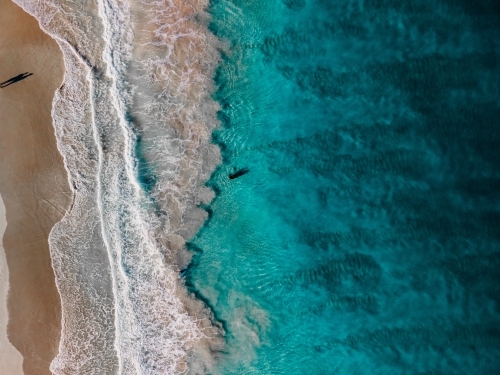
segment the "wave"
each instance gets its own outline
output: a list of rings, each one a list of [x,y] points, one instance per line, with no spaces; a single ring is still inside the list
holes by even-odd
[[[222,328],[213,323],[211,312],[188,293],[179,277],[179,269],[189,262],[190,256],[185,249],[184,241],[194,234],[207,214],[196,206],[208,202],[214,194],[202,185],[220,159],[219,150],[209,142],[211,131],[217,124],[217,105],[210,97],[213,88],[212,77],[219,58],[218,51],[219,43],[207,28],[206,1],[151,1],[78,3],[48,0],[39,2],[17,0],[18,4],[39,20],[42,28],[58,42],[63,52],[66,69],[64,83],[55,95],[52,114],[58,147],[63,157],[75,198],[70,210],[51,232],[49,241],[57,285],[61,296],[63,317],[59,353],[50,365],[53,374],[151,374],[204,373],[212,366],[217,353],[222,347]]]

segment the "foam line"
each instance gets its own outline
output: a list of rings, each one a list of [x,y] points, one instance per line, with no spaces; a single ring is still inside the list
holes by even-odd
[[[186,238],[196,231],[206,214],[195,207],[207,194],[201,187],[219,159],[218,151],[210,144],[210,131],[216,124],[217,105],[211,100],[212,77],[218,58],[215,38],[209,35],[205,25],[193,21],[196,15],[203,16],[204,3],[139,1],[129,3],[101,1],[79,6],[69,1],[46,0],[41,2],[19,1],[24,8],[39,20],[43,29],[56,39],[64,53],[66,72],[64,84],[56,94],[53,106],[54,125],[59,150],[63,156],[75,197],[71,210],[53,229],[49,240],[58,289],[62,299],[63,323],[59,353],[50,366],[54,374],[156,374],[203,373],[212,365],[214,353],[221,347],[220,330],[211,324],[211,312],[189,295],[178,276],[179,267],[190,259],[183,245]],[[158,177],[149,195],[138,181],[140,161],[138,154],[139,136],[144,147],[139,157]]]

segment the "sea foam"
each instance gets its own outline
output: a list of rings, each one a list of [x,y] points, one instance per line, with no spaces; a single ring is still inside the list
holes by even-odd
[[[201,186],[219,160],[218,149],[210,144],[210,133],[217,123],[216,116],[217,106],[211,99],[213,73],[218,60],[218,42],[207,30],[206,1],[143,1],[121,2],[92,2],[48,1],[16,1],[19,5],[38,19],[43,29],[58,42],[63,52],[66,69],[64,83],[55,95],[52,116],[59,150],[63,156],[75,198],[70,210],[52,230],[49,241],[56,281],[62,300],[63,321],[59,353],[50,366],[54,374],[157,374],[202,373],[211,366],[215,352],[222,347],[221,329],[213,324],[209,310],[187,293],[177,271],[190,260],[183,244],[197,229],[207,215],[196,206],[211,199],[211,192]]]

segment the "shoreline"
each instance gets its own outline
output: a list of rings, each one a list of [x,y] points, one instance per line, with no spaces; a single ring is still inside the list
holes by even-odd
[[[50,247],[57,285],[62,301],[62,327],[59,351],[50,368],[55,374],[83,371],[89,368],[99,368],[108,374],[119,368],[142,365],[155,373],[164,373],[160,369],[187,369],[188,362],[193,373],[201,374],[211,367],[223,345],[221,337],[222,329],[214,320],[212,312],[186,288],[178,273],[179,266],[189,261],[192,254],[185,249],[185,241],[198,231],[207,215],[198,205],[212,200],[213,192],[204,186],[220,157],[219,148],[210,142],[210,134],[218,122],[216,114],[219,105],[211,99],[213,71],[218,61],[217,42],[207,29],[204,0],[189,5],[174,0],[169,9],[156,4],[148,8],[135,8],[125,3],[109,9],[109,4],[90,5],[79,10],[78,19],[72,16],[73,5],[63,0],[35,4],[22,0],[15,0],[39,21],[43,30],[55,40],[63,51],[65,68],[64,85],[56,92],[52,112],[58,148],[63,157],[74,197],[70,212],[51,230]],[[151,195],[161,208],[161,216],[147,209],[147,192],[139,191],[133,166],[140,156],[156,167],[158,182]],[[124,207],[136,217],[125,235],[119,229],[117,212]],[[129,90],[130,77],[121,62],[134,61],[133,74],[140,72],[134,98]],[[134,152],[135,130],[144,131],[137,134],[160,148],[149,148],[140,154]],[[124,263],[139,255],[138,249],[147,253],[147,267],[138,268],[133,260],[125,267],[133,276],[123,272]],[[136,42],[142,38],[146,44],[132,43],[130,30],[146,22],[151,28],[135,30]],[[118,195],[113,187],[119,176],[127,177]],[[142,352],[128,342],[141,339],[145,346]],[[165,25],[164,20],[173,29],[157,34]],[[140,320],[133,320],[138,308],[142,308]],[[172,48],[170,57],[165,56],[165,46]],[[141,304],[147,300],[155,301],[156,306]],[[155,273],[155,282],[151,285],[150,272]],[[120,246],[124,238],[131,247]],[[145,108],[141,103],[154,103]],[[179,30],[185,36],[177,38]],[[108,332],[95,336],[93,332]],[[175,339],[161,339],[164,335]],[[175,98],[171,103],[168,94]]]
[[[2,155],[0,162],[0,192],[5,203],[8,224],[3,239],[6,259],[9,270],[9,289],[7,306],[9,315],[7,330],[10,341],[23,357],[23,373],[37,375],[50,374],[49,365],[58,352],[61,329],[61,309],[60,296],[56,286],[49,246],[49,236],[54,226],[65,214],[71,201],[71,192],[62,158],[57,148],[51,112],[54,95],[63,81],[64,65],[60,48],[52,38],[41,30],[38,21],[10,0],[0,0],[2,11],[0,18],[3,33],[0,39],[0,69],[2,82],[25,72],[31,73],[27,78],[0,89],[0,114],[5,121],[0,131],[0,148]]]

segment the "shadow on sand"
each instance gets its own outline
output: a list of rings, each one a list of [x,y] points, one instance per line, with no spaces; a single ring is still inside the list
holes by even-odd
[[[1,83],[0,84],[0,88],[4,88],[8,86],[24,79],[34,74],[32,73],[25,72],[25,73],[20,74],[8,80]]]

